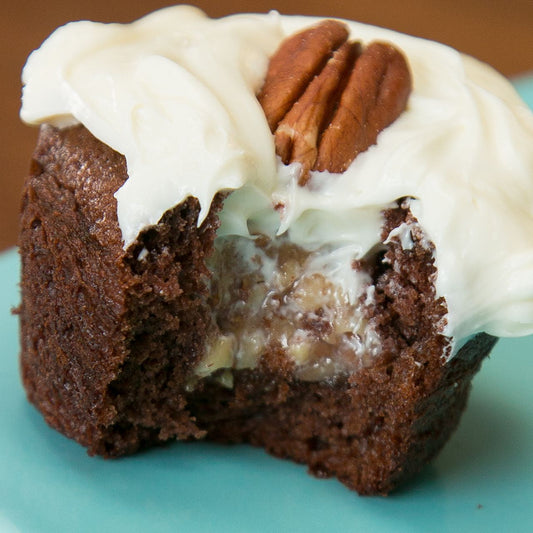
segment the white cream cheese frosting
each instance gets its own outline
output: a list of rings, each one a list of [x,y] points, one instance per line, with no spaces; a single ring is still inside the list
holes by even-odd
[[[50,123],[61,127],[81,122],[101,140],[126,157],[129,179],[116,194],[118,221],[127,247],[144,227],[157,223],[164,212],[192,194],[201,201],[200,223],[208,211],[214,195],[221,190],[236,190],[227,200],[222,216],[222,233],[247,235],[251,229],[273,233],[289,232],[292,240],[309,248],[330,241],[355,258],[364,256],[380,239],[381,211],[400,197],[412,197],[411,209],[435,247],[437,293],[445,297],[449,311],[445,333],[457,340],[482,331],[498,336],[533,334],[533,114],[518,97],[511,85],[491,68],[444,45],[349,21],[352,40],[392,42],[404,52],[413,76],[413,89],[405,113],[379,135],[377,144],[358,156],[344,174],[313,173],[309,188],[296,185],[298,166],[284,166],[276,159],[273,138],[255,95],[262,84],[269,58],[284,37],[316,22],[317,18],[270,15],[239,15],[213,20],[190,6],[178,6],[158,11],[129,25],[75,22],[58,29],[30,57],[23,73],[23,120],[31,124]],[[275,204],[285,206],[274,212]]]

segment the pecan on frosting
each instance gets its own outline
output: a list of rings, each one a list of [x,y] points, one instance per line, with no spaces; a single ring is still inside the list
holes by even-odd
[[[308,182],[311,169],[336,173],[344,172],[358,154],[375,144],[378,134],[395,120],[404,111],[411,88],[411,75],[403,54],[392,45],[374,41],[364,48],[360,43],[348,40],[349,33],[345,24],[332,20],[326,20],[284,40],[270,61],[264,84],[258,96],[275,139],[276,152],[285,164],[299,162],[302,168],[298,183],[303,186]]]

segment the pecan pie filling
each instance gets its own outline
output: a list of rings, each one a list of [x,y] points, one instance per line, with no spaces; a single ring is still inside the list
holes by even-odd
[[[215,376],[223,385],[232,386],[231,371],[256,367],[263,353],[277,352],[292,366],[295,378],[306,381],[313,381],[330,378],[338,374],[352,372],[370,363],[380,350],[379,336],[368,321],[373,301],[373,288],[369,274],[362,270],[354,269],[348,252],[341,250],[334,251],[326,247],[310,252],[282,237],[271,239],[261,236],[254,239],[233,236],[216,238],[214,255],[210,258],[212,306],[217,333],[209,337],[205,356],[195,370],[197,377]],[[335,270],[342,280],[335,276]]]

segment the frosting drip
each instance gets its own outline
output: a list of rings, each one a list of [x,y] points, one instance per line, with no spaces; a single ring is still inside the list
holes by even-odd
[[[325,242],[352,247],[354,258],[363,257],[379,240],[382,210],[400,197],[412,197],[411,209],[436,248],[437,292],[446,298],[449,312],[446,334],[459,338],[481,331],[502,337],[533,333],[533,116],[506,80],[488,67],[445,46],[371,26],[349,22],[351,38],[367,42],[378,39],[392,42],[406,54],[415,84],[405,113],[379,135],[377,145],[360,154],[344,174],[313,173],[309,187],[297,187],[297,167],[280,165],[275,156],[273,139],[255,95],[263,80],[269,58],[284,37],[317,21],[313,18],[270,15],[238,15],[212,21],[195,8],[180,6],[158,11],[130,25],[75,22],[58,29],[29,59],[23,73],[24,90],[21,117],[30,124],[49,123],[59,126],[82,122],[94,135],[126,157],[129,179],[116,194],[118,218],[126,247],[145,226],[157,223],[164,212],[190,195],[198,197],[204,217],[217,190],[234,189],[223,210],[221,234],[248,235],[250,231],[277,234],[289,232],[291,240],[306,248],[316,248]]]

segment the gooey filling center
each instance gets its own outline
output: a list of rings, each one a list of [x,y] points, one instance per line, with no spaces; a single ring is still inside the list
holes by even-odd
[[[200,378],[210,377],[231,388],[233,381],[233,370],[254,369],[265,354],[283,358],[292,366],[295,378],[306,381],[316,381],[351,372],[369,364],[380,351],[380,340],[369,318],[374,300],[370,274],[356,265],[350,247],[333,249],[327,245],[311,251],[291,242],[287,236],[271,238],[260,235],[255,237],[231,236],[216,237],[214,253],[209,262],[211,273],[211,304],[216,333],[207,336],[205,355],[195,369],[195,377]]]

